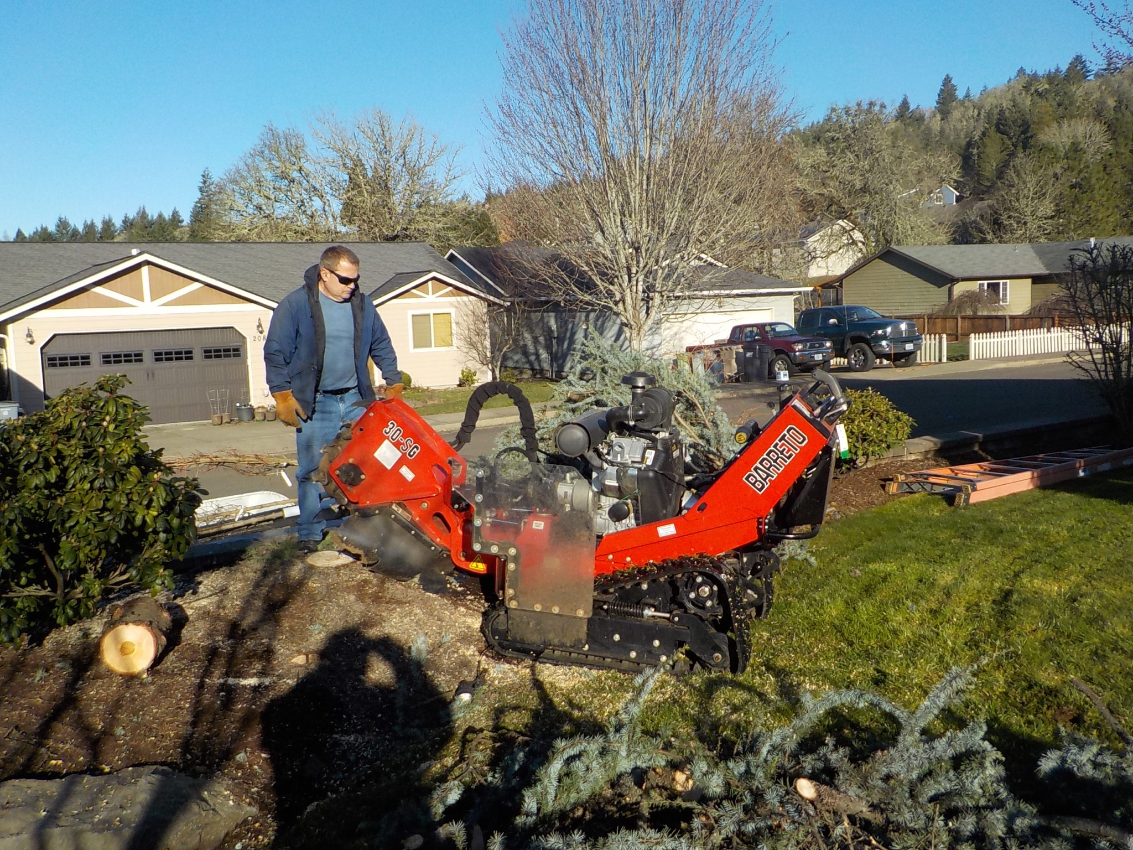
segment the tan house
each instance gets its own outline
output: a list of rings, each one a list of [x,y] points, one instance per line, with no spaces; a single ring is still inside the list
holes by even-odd
[[[42,409],[44,401],[67,387],[94,380],[105,373],[124,373],[132,380],[127,392],[148,405],[154,423],[205,420],[214,412],[234,412],[236,403],[270,403],[263,358],[263,341],[276,303],[301,283],[304,269],[316,262],[325,245],[300,243],[110,243],[0,243],[0,397],[16,401],[26,413]],[[472,321],[489,295],[424,243],[350,243],[360,258],[363,285],[376,284],[372,292],[399,357],[399,364],[421,385],[454,386],[465,363],[453,344],[460,321]]]
[[[885,315],[912,315],[930,313],[966,291],[983,290],[997,298],[1004,313],[1016,315],[1025,313],[1034,305],[1056,294],[1061,288],[1060,277],[1068,271],[1070,258],[1074,250],[1089,247],[1091,239],[1073,242],[1053,243],[917,246],[892,246],[858,263],[826,286],[839,293],[832,300],[838,303],[867,306]],[[1133,237],[1115,237],[1102,241],[1133,245]]]

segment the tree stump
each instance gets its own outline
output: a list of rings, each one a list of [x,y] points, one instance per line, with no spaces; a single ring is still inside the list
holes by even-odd
[[[110,620],[100,639],[100,654],[103,661],[111,670],[122,675],[139,676],[144,675],[156,661],[165,648],[172,625],[172,618],[168,610],[155,599],[146,594],[130,598],[112,607],[110,611]]]

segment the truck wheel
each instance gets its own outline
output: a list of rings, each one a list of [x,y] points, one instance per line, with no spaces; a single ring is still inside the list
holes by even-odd
[[[919,357],[919,353],[915,351],[896,359],[895,365],[899,367],[909,367],[917,364]]]
[[[865,372],[870,370],[873,366],[875,362],[875,355],[866,343],[856,343],[851,345],[847,352],[847,360],[850,371],[855,372]]]
[[[769,378],[774,379],[775,375],[777,371],[785,370],[789,376],[795,375],[797,370],[786,355],[780,354],[773,356],[769,364]]]

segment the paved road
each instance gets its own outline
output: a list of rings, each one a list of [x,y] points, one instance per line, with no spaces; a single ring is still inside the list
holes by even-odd
[[[1107,412],[1079,372],[1062,360],[1047,359],[1042,361],[980,362],[966,361],[903,369],[881,367],[863,375],[837,370],[834,374],[846,389],[871,388],[882,394],[916,421],[912,437],[930,436],[943,439],[961,432],[982,432],[1087,418]],[[775,388],[764,385],[731,385],[722,392],[722,404],[734,420],[744,414],[762,421],[770,417],[766,401],[776,398]],[[795,383],[805,382],[805,377],[798,377]]]
[[[908,370],[894,369],[877,370],[862,376],[839,376],[846,387],[856,389],[871,387],[891,400],[897,408],[908,413],[917,422],[912,435],[942,437],[955,432],[977,432],[1086,418],[1106,413],[1105,408],[1081,373],[1063,360],[1031,364],[978,368],[958,369],[946,364]]]

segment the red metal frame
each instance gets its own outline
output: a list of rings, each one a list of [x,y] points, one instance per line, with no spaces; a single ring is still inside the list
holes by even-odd
[[[767,516],[829,442],[833,430],[815,418],[800,394],[795,396],[686,513],[671,519],[605,535],[595,550],[594,571],[597,576],[635,565],[698,554],[717,555],[748,545],[763,537]],[[498,559],[471,551],[471,507],[459,512],[453,505],[454,487],[465,483],[466,463],[412,408],[397,398],[376,400],[354,426],[350,442],[329,466],[330,475],[351,501],[365,507],[399,505],[434,543],[447,549],[455,566],[478,575],[493,571]],[[362,480],[351,487],[339,473],[345,464],[353,464],[363,470]]]

